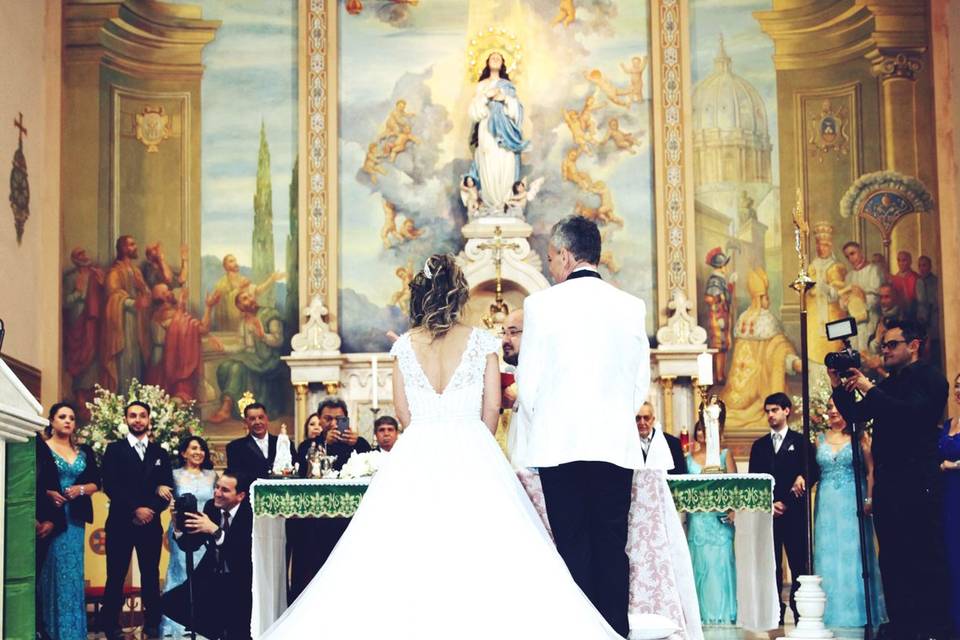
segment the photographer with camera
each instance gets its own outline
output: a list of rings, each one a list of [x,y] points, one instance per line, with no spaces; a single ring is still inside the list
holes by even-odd
[[[213,499],[207,501],[198,512],[194,495],[188,494],[177,498],[174,515],[174,534],[178,545],[187,553],[204,546],[206,551],[197,567],[184,583],[165,594],[163,600],[165,615],[210,639],[247,640],[251,637],[250,631],[252,604],[252,562],[251,557],[253,514],[247,497],[251,479],[244,473],[226,469],[217,481]]]
[[[890,321],[880,345],[884,369],[890,372],[889,378],[873,383],[858,367],[860,354],[850,349],[827,357],[826,363],[834,391],[832,397],[842,416],[850,423],[872,421],[874,471],[873,516],[880,547],[880,568],[890,623],[880,634],[891,638],[948,637],[950,626],[947,600],[948,586],[942,528],[941,497],[941,478],[938,472],[938,423],[944,411],[948,393],[948,383],[940,373],[919,359],[924,337],[921,327],[910,321]]]

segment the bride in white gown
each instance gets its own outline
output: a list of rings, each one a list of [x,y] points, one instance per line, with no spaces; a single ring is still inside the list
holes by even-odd
[[[497,340],[485,332],[458,323],[468,292],[466,280],[451,256],[434,255],[412,282],[410,307],[413,329],[398,339],[391,352],[396,358],[393,372],[395,409],[405,428],[384,465],[374,477],[353,520],[324,566],[297,600],[262,637],[267,638],[329,638],[341,640],[423,640],[620,639],[576,585],[494,437],[500,403]]]

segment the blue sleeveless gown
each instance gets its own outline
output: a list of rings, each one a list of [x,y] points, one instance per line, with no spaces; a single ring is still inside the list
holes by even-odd
[[[734,546],[734,524],[721,522],[726,512],[692,512],[687,515],[688,530],[687,534],[702,624],[735,624],[737,617],[737,585]],[[689,474],[701,474],[703,469],[689,454],[687,460]],[[721,468],[726,469],[728,451],[724,449],[721,453]]]
[[[39,577],[41,590],[44,595],[42,606],[42,620],[47,633],[52,640],[86,640],[87,633],[84,587],[84,551],[85,523],[72,517],[71,505],[68,501],[64,506],[67,528],[52,540]],[[58,472],[61,491],[73,485],[86,468],[86,457],[81,452],[71,465],[52,449],[51,450]]]
[[[824,624],[828,627],[861,627],[867,623],[857,518],[856,491],[854,483],[852,446],[848,442],[835,455],[823,435],[819,435],[816,459],[822,472],[816,494],[815,509],[815,540],[814,559],[816,572],[822,577],[822,585],[827,597]],[[865,521],[869,563],[872,621],[875,626],[887,621],[886,612],[877,556],[875,552],[872,520],[868,517]],[[866,479],[864,474],[859,481],[866,496]]]
[[[954,626],[954,633],[960,633],[960,471],[950,470],[942,474],[944,478],[943,491],[943,525],[949,572],[951,577],[951,588],[950,611]],[[941,460],[960,460],[960,433],[949,436],[952,420],[948,420],[944,427],[939,443]]]

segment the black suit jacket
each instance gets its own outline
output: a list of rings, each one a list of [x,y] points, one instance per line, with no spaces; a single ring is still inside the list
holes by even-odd
[[[159,514],[169,506],[168,501],[156,494],[157,487],[161,485],[174,486],[169,456],[160,446],[153,442],[148,443],[143,462],[125,437],[124,439],[108,444],[102,462],[103,490],[111,500],[107,521],[108,525],[118,523],[131,524],[137,507],[146,507],[152,509],[156,515],[151,524],[160,527]]]
[[[775,479],[773,500],[783,502],[787,507],[787,514],[805,513],[802,498],[795,497],[790,490],[797,477],[803,474],[803,458],[804,440],[801,433],[788,429],[778,452],[774,453],[773,441],[770,433],[754,441],[751,449],[748,473],[770,473]],[[816,463],[814,447],[807,441],[806,446],[810,459],[810,477],[805,478],[809,490],[819,477],[819,468]]]
[[[252,586],[252,560],[251,555],[253,518],[252,509],[248,501],[244,500],[240,505],[230,524],[222,544],[217,546],[212,536],[206,536],[205,543],[207,550],[197,569],[198,572],[229,573],[232,579],[245,584],[248,591]],[[203,505],[203,512],[219,527],[222,523],[222,512],[210,499]]]
[[[688,469],[686,459],[680,440],[675,436],[664,432],[674,463],[674,468],[667,473],[670,475],[688,474]]]
[[[275,462],[278,437],[268,433],[268,456],[264,458],[261,449],[250,435],[229,442],[226,448],[227,468],[248,474],[252,479],[263,478],[268,478]],[[291,459],[294,463],[298,460],[296,451],[291,441],[290,447]]]

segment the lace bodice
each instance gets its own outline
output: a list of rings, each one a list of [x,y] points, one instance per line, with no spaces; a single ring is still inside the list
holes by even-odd
[[[834,452],[831,446],[820,435],[816,456],[816,460],[821,470],[821,476],[820,483],[825,484],[832,484],[836,489],[853,482],[853,454],[850,442],[843,445],[838,451]]]
[[[439,393],[432,387],[417,358],[411,344],[409,333],[403,334],[395,343],[390,352],[397,360],[404,382],[404,388],[411,416],[411,423],[445,421],[460,418],[479,420],[481,415],[484,373],[487,354],[498,352],[500,341],[484,331],[474,328],[469,337],[461,359],[446,387]]]

